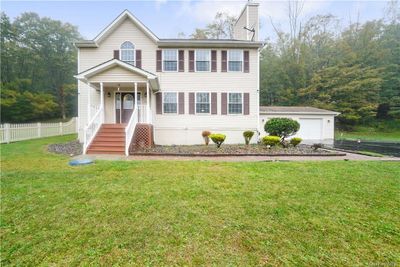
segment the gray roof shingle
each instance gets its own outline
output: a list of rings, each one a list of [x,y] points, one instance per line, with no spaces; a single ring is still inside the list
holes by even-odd
[[[260,113],[263,114],[268,114],[272,113],[275,114],[279,113],[286,114],[290,113],[297,114],[323,114],[327,115],[329,114],[336,115],[340,114],[340,113],[333,111],[322,109],[312,107],[292,106],[260,106]]]

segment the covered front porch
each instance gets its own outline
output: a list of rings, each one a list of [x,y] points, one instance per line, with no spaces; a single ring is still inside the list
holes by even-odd
[[[123,83],[111,83],[103,82],[105,83],[91,84],[91,87],[96,90],[100,97],[103,96],[104,101],[103,105],[104,109],[104,123],[111,124],[128,124],[134,112],[137,119],[138,123],[152,123],[152,114],[151,107],[152,93],[149,84],[146,82],[135,82],[131,83],[127,82]],[[88,99],[88,116],[92,117],[100,107],[101,101],[97,102],[96,99],[90,99],[90,96]],[[101,88],[103,85],[103,93]]]
[[[87,84],[87,114],[88,122],[84,129],[84,153],[92,153],[123,152],[128,155],[130,146],[136,129],[138,125],[149,125],[148,127],[152,129],[152,115],[151,102],[153,92],[158,91],[159,87],[157,76],[148,72],[116,59],[114,59],[96,67],[83,72],[76,76],[78,80]],[[149,138],[152,140],[153,132]]]

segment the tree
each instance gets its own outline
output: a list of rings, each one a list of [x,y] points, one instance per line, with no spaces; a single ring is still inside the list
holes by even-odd
[[[76,86],[71,86],[76,82],[73,76],[76,72],[76,51],[72,43],[81,37],[76,27],[68,23],[64,23],[44,17],[42,18],[34,13],[23,13],[12,22],[8,18],[3,12],[1,15],[1,62],[1,79],[2,87],[12,88],[9,90],[23,90],[22,95],[28,96],[25,91],[32,93],[32,97],[42,93],[51,95],[57,102],[57,110],[53,110],[51,114],[47,114],[51,117],[55,117],[59,116],[63,118],[76,114]],[[19,89],[18,83],[24,80],[30,80],[29,88]],[[2,116],[2,120],[7,120],[7,116]]]
[[[400,10],[398,1],[391,1],[386,10],[386,19],[370,21],[363,23],[352,23],[340,30],[338,19],[331,15],[317,15],[303,22],[301,18],[301,3],[289,2],[288,17],[290,29],[286,32],[279,29],[271,22],[278,38],[274,41],[267,40],[266,45],[261,53],[260,72],[260,101],[262,105],[309,105],[338,111],[342,113],[338,118],[341,125],[351,125],[371,122],[377,117],[381,119],[400,118]]]
[[[201,29],[197,28],[190,38],[197,39],[233,39],[233,28],[236,21],[235,17],[223,12],[218,12],[215,17],[212,23],[208,24],[205,29]]]
[[[274,136],[278,136],[282,139],[281,140],[283,144],[285,139],[286,138],[295,134],[296,134],[300,127],[300,124],[296,121],[292,119],[288,118],[272,118],[267,121],[264,126],[265,131],[270,135]]]

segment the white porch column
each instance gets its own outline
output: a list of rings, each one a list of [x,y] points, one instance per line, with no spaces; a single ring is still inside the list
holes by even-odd
[[[103,116],[102,120],[104,121],[104,113],[105,115],[104,108],[104,91],[103,82],[100,82],[100,108],[104,109],[103,110],[102,118]]]
[[[150,98],[149,87],[149,83],[147,80],[146,85],[146,122],[149,123],[150,123]]]
[[[89,88],[88,91],[88,111],[87,109],[88,123],[89,123],[91,119],[91,96],[90,98],[91,94],[91,90],[92,88],[90,83],[88,83]]]
[[[134,97],[135,103],[134,101],[135,105],[135,109],[138,109],[137,102],[137,84],[135,81],[134,86]]]

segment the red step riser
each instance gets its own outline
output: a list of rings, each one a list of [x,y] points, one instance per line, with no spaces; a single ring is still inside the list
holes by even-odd
[[[99,137],[94,140],[94,141],[99,142],[118,142],[125,143],[125,138],[118,138],[106,137],[108,138],[104,137]]]
[[[87,153],[88,154],[114,154],[121,155],[125,155],[124,151],[122,152],[106,151],[92,151],[88,150]]]
[[[125,144],[123,143],[117,142],[119,143],[113,143],[97,142],[93,142],[90,146],[90,148],[97,147],[120,147],[124,148],[125,146]]]
[[[115,152],[116,153],[122,153],[122,155],[125,151],[125,149],[112,150],[104,148],[92,148],[87,151],[89,151],[93,153],[99,153],[103,154]]]
[[[95,136],[98,137],[109,137],[113,138],[111,137],[120,138],[125,138],[125,134],[123,133],[99,133]]]
[[[101,130],[97,133],[118,133],[125,134],[125,130],[121,129],[99,129]]]

